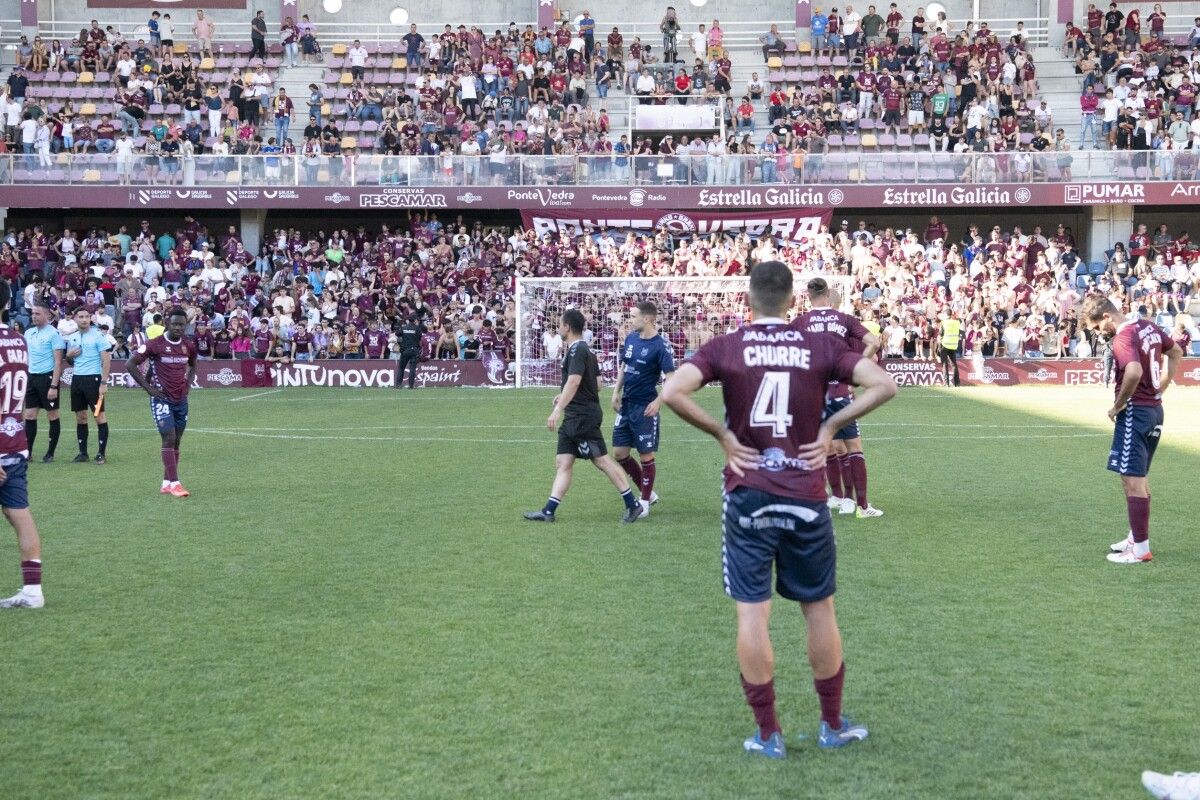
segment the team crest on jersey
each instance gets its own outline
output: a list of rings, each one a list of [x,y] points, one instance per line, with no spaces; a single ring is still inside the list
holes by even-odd
[[[640,353],[638,354],[642,357],[645,357],[648,353],[649,352],[648,348],[644,347],[640,349]]]

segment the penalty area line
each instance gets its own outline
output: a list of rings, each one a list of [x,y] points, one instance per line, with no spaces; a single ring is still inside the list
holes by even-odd
[[[281,387],[273,389],[241,396],[229,399],[229,402],[236,402],[265,396],[277,393],[282,391]]]

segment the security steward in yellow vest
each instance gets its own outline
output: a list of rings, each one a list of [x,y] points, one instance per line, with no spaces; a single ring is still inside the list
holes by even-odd
[[[961,337],[961,323],[952,311],[946,313],[940,323],[940,334],[938,344],[938,355],[942,370],[946,386],[960,386],[960,380],[959,371],[957,365],[957,358]],[[953,371],[953,383],[951,383],[951,367]]]

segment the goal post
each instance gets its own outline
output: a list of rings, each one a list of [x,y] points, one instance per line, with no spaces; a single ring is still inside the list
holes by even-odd
[[[737,329],[749,319],[748,276],[712,277],[516,278],[516,361],[514,370],[516,387],[559,386],[561,343],[556,342],[558,319],[569,308],[581,310],[587,322],[585,336],[597,357],[603,384],[614,385],[620,368],[619,349],[631,327],[630,318],[638,303],[649,300],[657,306],[659,330],[672,345],[676,360],[682,360],[711,338]],[[821,275],[847,299],[850,277]],[[795,290],[798,296],[804,292],[805,282],[821,273],[796,273]]]

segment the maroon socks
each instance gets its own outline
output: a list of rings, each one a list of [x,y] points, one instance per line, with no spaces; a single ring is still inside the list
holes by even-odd
[[[819,698],[821,710],[821,719],[831,727],[840,730],[843,724],[841,714],[842,696],[845,672],[844,662],[835,675],[828,678],[820,679],[814,678],[814,686]]]
[[[617,462],[631,479],[633,487],[640,487],[643,475],[642,470],[637,460],[631,456],[627,456]]]
[[[826,462],[826,473],[830,488],[830,492],[833,497],[844,498],[846,495],[843,485],[839,457],[835,455],[830,455]]]
[[[778,721],[775,708],[775,696],[773,679],[763,684],[750,684],[742,676],[741,683],[747,702],[752,709],[762,739],[765,740],[774,734],[781,731]]]
[[[24,586],[33,586],[41,584],[42,568],[42,564],[40,560],[29,560],[21,562],[22,577]]]
[[[654,460],[641,462],[641,478],[640,482],[641,492],[641,498],[646,501],[650,501],[653,490],[656,474],[656,464]]]
[[[849,463],[852,481],[858,506],[866,509],[868,505],[867,492],[867,472],[864,454],[859,451],[846,456]]]
[[[1129,523],[1134,542],[1144,542],[1149,538],[1150,497],[1138,497],[1126,496]]]
[[[178,481],[177,465],[178,467],[177,452],[174,448],[161,448],[161,457],[164,468],[164,480],[174,482]]]
[[[844,492],[844,497],[852,497],[852,493],[854,486],[849,454],[845,454],[837,456],[841,473]]]

